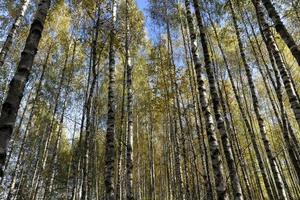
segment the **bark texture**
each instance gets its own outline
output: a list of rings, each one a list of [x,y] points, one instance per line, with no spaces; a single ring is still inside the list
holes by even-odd
[[[218,199],[228,199],[227,189],[226,182],[224,176],[223,167],[220,152],[220,148],[216,136],[214,124],[211,112],[209,108],[204,80],[202,73],[202,67],[200,61],[198,53],[197,40],[194,28],[193,21],[190,9],[190,0],[185,0],[186,14],[190,35],[190,38],[192,46],[192,54],[196,72],[197,76],[198,89],[200,94],[201,108],[204,114],[205,118],[206,129],[208,137],[211,156],[212,162],[215,178],[216,189],[218,197]]]
[[[256,10],[258,20],[261,26],[262,30],[262,34],[264,35],[265,39],[266,46],[270,49],[275,59],[276,64],[278,68],[286,91],[288,96],[291,107],[294,113],[296,119],[299,126],[300,128],[300,103],[297,97],[296,92],[292,84],[291,78],[288,73],[288,71],[283,61],[283,59],[277,46],[272,35],[272,33],[268,24],[265,19],[263,9],[260,3],[256,0],[252,0]]]
[[[133,194],[133,104],[132,83],[132,66],[130,54],[129,27],[129,0],[126,0],[126,40],[125,44],[126,52],[126,57],[127,81],[127,105],[128,121],[127,126],[128,124],[127,133],[127,143],[126,162],[126,166],[127,172],[126,171],[127,178],[126,176],[127,186],[127,200],[132,200],[134,199]]]
[[[193,0],[197,21],[200,32],[200,36],[204,57],[205,66],[208,78],[210,91],[213,103],[213,108],[218,129],[221,135],[221,139],[230,175],[230,179],[232,184],[232,188],[234,193],[234,198],[237,200],[242,200],[243,198],[242,191],[239,178],[235,164],[233,154],[229,140],[228,135],[223,117],[221,113],[220,106],[220,100],[216,84],[217,80],[215,78],[212,65],[211,64],[211,60],[205,29],[200,11],[200,7],[197,0]]]
[[[108,111],[107,126],[106,141],[105,164],[106,167],[105,174],[106,200],[114,200],[115,198],[114,185],[113,181],[114,177],[114,170],[115,150],[114,146],[115,132],[115,49],[114,45],[115,39],[115,32],[116,6],[116,2],[113,0],[112,3],[112,28],[110,32],[109,63],[109,75],[108,98]]]
[[[237,23],[237,21],[233,6],[231,0],[229,2],[233,20],[234,25],[239,47],[240,54],[245,70],[249,86],[252,99],[252,102],[254,110],[259,127],[260,135],[262,139],[264,148],[267,154],[268,160],[272,170],[272,173],[274,177],[279,195],[281,199],[287,199],[287,198],[281,175],[280,175],[277,164],[276,165],[274,154],[272,149],[271,148],[267,133],[265,127],[265,125],[263,117],[262,117],[259,105],[256,88],[254,84],[254,83],[251,70],[246,60],[245,52],[243,44],[241,40],[240,32]]]
[[[38,47],[42,34],[44,24],[50,6],[51,0],[41,0],[40,2],[28,35],[23,52],[22,52],[20,61],[18,65],[17,70],[13,78],[10,83],[7,97],[3,104],[1,112],[0,121],[0,176],[3,176],[3,172],[2,168],[5,163],[7,145],[13,131],[14,126],[19,108],[23,95],[24,90],[33,64],[34,58],[37,52]]]

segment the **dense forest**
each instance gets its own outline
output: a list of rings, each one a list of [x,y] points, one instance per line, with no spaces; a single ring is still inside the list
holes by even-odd
[[[0,166],[0,199],[13,200],[199,200],[247,200],[300,200],[300,45],[300,0],[0,0]]]

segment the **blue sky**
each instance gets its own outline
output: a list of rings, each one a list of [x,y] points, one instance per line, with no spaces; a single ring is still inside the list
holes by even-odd
[[[152,43],[155,39],[155,34],[152,30],[153,28],[151,26],[152,23],[150,17],[149,19],[148,14],[146,10],[148,4],[148,0],[136,0],[137,4],[137,5],[141,11],[143,11],[145,18],[145,26],[146,26],[145,28],[148,36],[151,41],[152,39]]]
[[[146,9],[147,4],[147,0],[137,0],[137,4],[140,9],[143,10],[145,7]]]

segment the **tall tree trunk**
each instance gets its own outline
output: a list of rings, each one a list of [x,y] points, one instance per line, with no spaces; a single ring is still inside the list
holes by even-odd
[[[140,132],[139,123],[140,123],[139,119],[139,115],[137,112],[136,117],[136,130],[135,128],[136,132],[136,138],[137,142],[136,140],[137,147],[136,145],[137,152],[136,150],[137,154],[137,163],[140,163],[141,159],[140,160],[141,154],[139,150],[140,148],[139,141],[140,143]],[[137,197],[136,199],[138,200],[142,200],[141,181],[141,172],[140,165],[138,165],[137,168],[137,191],[136,193]],[[172,200],[171,198],[170,200]]]
[[[17,31],[18,30],[22,19],[28,7],[29,1],[30,0],[21,0],[21,3],[20,8],[18,11],[18,15],[17,15],[13,24],[9,31],[6,39],[2,47],[0,54],[0,67],[2,67],[3,66],[8,53],[12,44]]]
[[[298,46],[293,38],[283,23],[280,17],[271,0],[260,0],[258,1],[262,1],[267,11],[269,16],[272,20],[274,24],[274,26],[276,30],[279,34],[283,40],[289,48],[292,54],[296,60],[298,64],[299,68],[300,66],[300,50]]]
[[[74,161],[75,161],[74,157],[76,156],[73,154],[76,154],[72,151],[75,147],[75,133],[76,131],[77,119],[75,115],[74,122],[74,127],[72,135],[71,148],[71,154],[70,161],[68,165],[67,181],[66,186],[67,191],[66,195],[66,199],[69,199],[69,195],[68,197],[69,191],[69,181],[71,174],[70,176],[72,169],[73,171],[72,166]],[[74,70],[75,59],[77,44],[77,42],[74,38],[73,45],[73,49],[72,54],[71,63],[70,67],[72,71],[72,76],[74,72]],[[74,179],[75,179],[75,177],[71,177]]]
[[[91,55],[90,66],[92,73],[92,80],[90,88],[88,86],[88,94],[85,106],[86,114],[86,129],[85,138],[82,151],[83,151],[83,162],[82,164],[83,176],[82,193],[81,200],[87,200],[89,197],[89,183],[93,181],[88,179],[89,172],[88,168],[90,159],[89,157],[91,145],[90,144],[92,139],[91,134],[95,134],[92,131],[92,127],[90,126],[93,126],[91,122],[92,114],[92,104],[94,96],[95,89],[97,82],[98,75],[97,64],[98,60],[97,47],[97,43],[99,34],[100,18],[100,8],[98,8],[97,14],[97,18],[93,36],[93,38],[91,46]]]
[[[229,78],[238,106],[247,131],[250,136],[251,140],[254,150],[259,166],[264,182],[268,195],[270,199],[273,199],[273,197],[270,184],[268,180],[266,169],[265,169],[261,153],[260,153],[256,139],[250,123],[247,117],[245,110],[242,105],[242,101],[241,97],[238,92],[236,85],[235,85],[233,76],[231,71],[229,67],[229,62],[228,62],[224,51],[222,46],[220,42],[219,35],[218,35],[214,24],[209,13],[209,19],[213,28],[215,36],[216,36],[217,42],[222,55]]]
[[[281,125],[282,133],[283,133],[283,137],[288,148],[289,155],[291,159],[292,163],[296,170],[298,176],[300,179],[300,165],[298,157],[299,157],[297,150],[297,140],[293,141],[289,135],[294,135],[294,131],[289,131],[290,122],[286,116],[286,110],[284,106],[282,90],[282,85],[279,72],[280,71],[282,79],[286,89],[286,91],[289,97],[290,103],[296,117],[298,124],[299,124],[296,113],[300,110],[300,105],[294,89],[291,83],[292,78],[288,75],[287,70],[283,62],[282,58],[271,34],[271,31],[264,17],[264,13],[262,11],[262,7],[258,1],[254,0],[253,3],[255,7],[259,23],[262,36],[265,43],[268,48],[267,48],[273,69],[275,75],[276,81],[276,85],[273,83],[277,98],[279,102],[279,107],[281,115],[281,119],[278,119]],[[274,62],[273,55],[277,64],[279,71],[278,70]],[[255,35],[256,42],[258,43]],[[266,65],[267,70],[269,70],[267,67]]]
[[[130,5],[129,0],[126,0],[126,33],[125,52],[126,56],[127,80],[127,110],[128,116],[127,120],[128,120],[127,126],[128,124],[127,133],[127,141],[126,148],[127,146],[126,167],[127,171],[126,175],[127,175],[126,179],[127,183],[127,200],[132,200],[134,199],[133,194],[133,108],[133,104],[132,83],[132,69],[133,67],[131,62],[130,51],[129,30],[129,9]]]
[[[242,41],[241,42],[240,32],[238,28],[236,17],[233,6],[231,0],[229,0],[230,7],[232,15],[234,25],[239,47],[240,53],[241,58],[245,69],[248,82],[250,89],[252,100],[254,111],[258,122],[260,134],[262,138],[264,148],[266,151],[267,155],[272,171],[280,198],[284,199],[288,199],[287,198],[281,175],[280,175],[277,164],[276,164],[274,155],[272,151],[265,127],[264,120],[261,114],[255,87],[250,67],[247,62]]]
[[[67,190],[66,195],[66,200],[67,200],[71,199],[69,197],[70,190],[71,192],[73,191],[69,189],[70,183],[71,173],[73,169],[72,168],[74,160],[74,156],[75,157],[73,149],[76,148],[75,145],[75,135],[76,131],[77,119],[75,115],[74,122],[74,127],[72,135],[71,148],[70,155],[71,153],[70,161],[69,161],[67,177],[66,190]],[[72,179],[75,179],[75,177],[72,177]]]
[[[180,115],[178,112],[178,108],[179,102],[176,101],[176,96],[175,97],[171,97],[170,92],[168,88],[165,89],[166,95],[166,102],[172,102],[172,106],[168,105],[168,115],[170,126],[170,138],[172,143],[174,159],[174,169],[178,186],[178,193],[177,198],[184,199],[185,199],[185,195],[183,190],[184,188],[182,174],[181,161],[181,157],[178,138],[178,132],[177,121],[176,117],[178,115],[180,121]],[[167,59],[169,63],[168,62],[168,66],[167,73],[166,71],[165,73],[163,60],[164,56],[162,51],[161,48],[159,54],[160,62],[160,66],[162,70],[163,76],[163,81],[166,86],[167,84],[167,79],[170,79],[172,94],[176,94],[176,89],[173,88],[173,84],[176,87],[173,76],[174,76],[174,71],[168,67],[173,64],[171,63],[170,63],[172,59],[172,52],[170,56],[170,52],[169,43],[168,46],[168,52]],[[168,28],[167,29],[168,33],[168,40],[170,40],[170,35],[169,28]],[[177,104],[177,108],[176,106],[174,100]],[[180,125],[182,131],[182,126],[180,123]],[[167,22],[167,27],[169,26]],[[171,75],[167,77],[166,78],[167,75]],[[177,110],[177,115],[176,114],[175,110],[176,112]]]
[[[106,141],[105,164],[105,178],[106,196],[106,200],[115,200],[115,194],[113,181],[114,177],[114,170],[115,150],[114,146],[115,124],[115,49],[114,44],[115,40],[115,36],[116,30],[115,32],[116,10],[116,4],[115,0],[113,0],[111,8],[112,8],[112,20],[111,22],[112,28],[110,32],[110,36],[109,59],[109,75],[108,98],[108,109],[107,126]]]
[[[276,64],[278,68],[286,90],[292,110],[293,110],[294,114],[300,128],[300,104],[293,86],[292,85],[291,81],[292,77],[290,77],[284,64],[283,60],[277,47],[272,36],[272,34],[270,28],[265,19],[263,9],[260,3],[256,0],[252,0],[253,4],[255,7],[257,15],[258,20],[261,25],[262,32],[261,32],[265,38],[265,42],[266,46],[270,49],[275,59]]]
[[[71,196],[70,200],[75,200],[78,195],[77,191],[80,187],[80,168],[82,165],[83,147],[83,134],[84,124],[87,112],[86,107],[88,99],[92,70],[92,64],[90,64],[88,71],[87,86],[86,84],[84,99],[82,108],[82,112],[80,126],[79,138],[78,143],[78,147],[74,149],[76,150],[74,151],[75,157],[73,163],[72,162],[73,180],[71,192]],[[94,55],[91,51],[90,55]],[[90,59],[90,62],[92,62],[92,59]],[[92,51],[92,47],[91,50]]]
[[[122,168],[123,158],[122,154],[124,147],[123,139],[124,135],[124,132],[126,132],[126,126],[124,125],[125,111],[124,109],[125,105],[126,85],[126,79],[127,73],[126,64],[125,62],[123,73],[123,79],[122,94],[121,109],[121,113],[120,126],[118,135],[118,157],[117,164],[116,191],[116,200],[122,200],[123,189],[122,186]]]
[[[153,128],[154,130],[153,123],[153,119],[152,115],[154,114],[150,113],[153,111],[150,111],[149,118],[150,118],[149,122],[150,122],[148,126],[149,131],[148,136],[148,143],[149,149],[148,147],[149,154],[149,158],[150,158],[149,162],[150,166],[150,189],[149,187],[150,195],[150,200],[156,200],[156,181],[155,164],[155,159],[154,154],[155,152],[153,142]]]
[[[183,23],[182,18],[180,18],[182,37],[183,42],[185,51],[185,57],[188,69],[189,83],[191,91],[193,107],[193,113],[196,126],[196,130],[198,142],[200,147],[200,151],[202,160],[204,174],[203,177],[205,182],[206,188],[207,199],[211,200],[213,197],[212,187],[208,166],[208,157],[207,150],[204,138],[204,129],[202,124],[202,120],[199,100],[197,96],[195,96],[196,92],[196,84],[194,72],[191,65],[193,64],[192,58],[189,58],[188,54],[191,54],[190,49],[187,44],[185,35],[186,29],[186,23]],[[198,120],[197,113],[199,117],[199,119]],[[179,10],[178,11],[180,14]]]
[[[167,20],[166,25],[168,42],[167,46],[168,52],[168,57],[167,59],[169,67],[167,68],[171,84],[171,89],[173,94],[175,94],[173,99],[174,103],[173,102],[174,112],[176,109],[176,113],[174,113],[174,117],[175,116],[177,115],[181,136],[182,137],[178,137],[177,134],[178,131],[175,131],[175,142],[177,150],[177,154],[175,155],[178,159],[179,167],[182,159],[183,161],[183,170],[185,178],[185,192],[183,192],[183,179],[182,175],[180,175],[179,182],[180,182],[179,186],[180,195],[182,200],[187,199],[185,198],[189,199],[190,192],[190,188],[188,180],[187,164],[187,160],[186,145],[184,130],[183,126],[181,108],[179,98],[179,89],[178,84],[176,78],[176,67],[174,59],[173,43],[172,41],[170,28],[170,24],[169,20]],[[166,16],[168,16],[168,12],[166,4],[166,1],[164,1],[164,6],[166,10]],[[182,141],[181,142],[180,144],[178,140]],[[176,128],[175,126],[175,130],[179,130]],[[182,152],[181,154],[181,150],[182,148]]]
[[[16,181],[17,171],[21,162],[24,158],[24,153],[23,151],[27,144],[28,143],[27,138],[28,133],[31,127],[32,119],[33,118],[36,107],[36,103],[37,103],[40,96],[41,89],[42,87],[42,83],[44,79],[45,72],[50,54],[51,46],[53,45],[50,45],[49,48],[45,61],[42,68],[42,72],[38,82],[32,107],[29,115],[28,122],[25,128],[24,133],[19,151],[18,156],[16,163],[15,168],[13,172],[12,180],[10,184],[10,190],[8,194],[7,199],[10,199],[12,195],[12,193],[15,188]],[[24,166],[23,166],[21,170],[23,170]],[[30,101],[28,98],[28,102]],[[17,128],[20,129],[20,127]]]
[[[53,153],[52,156],[50,160],[49,167],[50,171],[49,173],[48,180],[45,181],[45,189],[43,197],[43,200],[46,199],[51,199],[52,195],[53,188],[53,184],[55,176],[57,169],[56,170],[58,163],[57,164],[58,158],[59,150],[62,134],[62,128],[64,119],[64,115],[66,107],[66,100],[65,100],[59,124],[59,128],[57,132],[57,135],[55,140]]]
[[[233,141],[232,143],[235,143],[236,147],[236,157],[235,161],[237,162],[240,161],[241,170],[243,174],[243,178],[245,183],[246,190],[248,194],[251,199],[253,198],[251,188],[250,186],[249,175],[246,161],[244,157],[243,153],[241,149],[241,146],[236,133],[237,131],[235,125],[234,127],[233,115],[232,111],[231,111],[229,103],[230,101],[228,95],[228,93],[225,86],[225,82],[226,81],[222,80],[223,91],[221,88],[220,84],[218,84],[220,97],[221,97],[221,104],[223,109],[225,120],[228,125],[227,128],[232,129],[233,133],[232,137]],[[222,92],[224,92],[225,96],[226,97],[223,97]],[[228,113],[227,115],[224,114]],[[238,164],[235,165],[238,166]]]
[[[7,97],[3,104],[1,112],[0,121],[0,176],[3,176],[3,165],[5,164],[7,145],[13,131],[17,115],[18,110],[22,99],[24,90],[29,76],[41,37],[45,20],[47,15],[48,10],[50,6],[51,0],[41,0],[38,6],[38,8],[31,26],[30,31],[25,44],[25,47],[21,55],[21,58],[16,72],[13,78],[10,83]]]
[[[206,129],[209,140],[210,150],[213,167],[214,171],[217,194],[219,199],[228,199],[227,188],[224,176],[223,167],[220,152],[220,148],[217,140],[211,112],[209,108],[208,102],[206,94],[206,90],[204,81],[202,73],[202,68],[197,50],[198,50],[197,45],[197,40],[194,28],[192,15],[190,9],[190,4],[189,0],[185,0],[186,14],[189,29],[192,48],[193,59],[197,75],[198,88],[200,95],[202,110],[205,116],[206,125]]]
[[[210,53],[208,48],[207,37],[204,29],[205,29],[200,11],[199,4],[197,0],[193,0],[198,25],[200,32],[200,36],[204,57],[205,66],[208,77],[210,92],[213,103],[213,108],[215,116],[215,119],[217,123],[217,127],[221,135],[221,139],[223,148],[229,171],[231,183],[233,189],[234,195],[234,199],[238,200],[242,200],[243,198],[240,182],[236,167],[234,161],[233,153],[229,142],[228,135],[223,117],[222,116],[220,108],[220,100],[218,92],[216,88],[216,80],[213,73],[213,69],[211,65],[211,60]]]

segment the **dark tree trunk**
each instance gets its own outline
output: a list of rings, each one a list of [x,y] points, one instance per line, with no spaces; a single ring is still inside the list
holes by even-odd
[[[3,104],[1,112],[0,121],[0,176],[3,176],[3,165],[5,164],[7,145],[13,131],[15,123],[21,100],[22,100],[23,94],[33,63],[42,34],[44,23],[50,6],[51,0],[41,0],[40,2],[28,35],[23,52],[22,52],[20,61],[16,72],[13,78],[10,83],[7,97]]]

